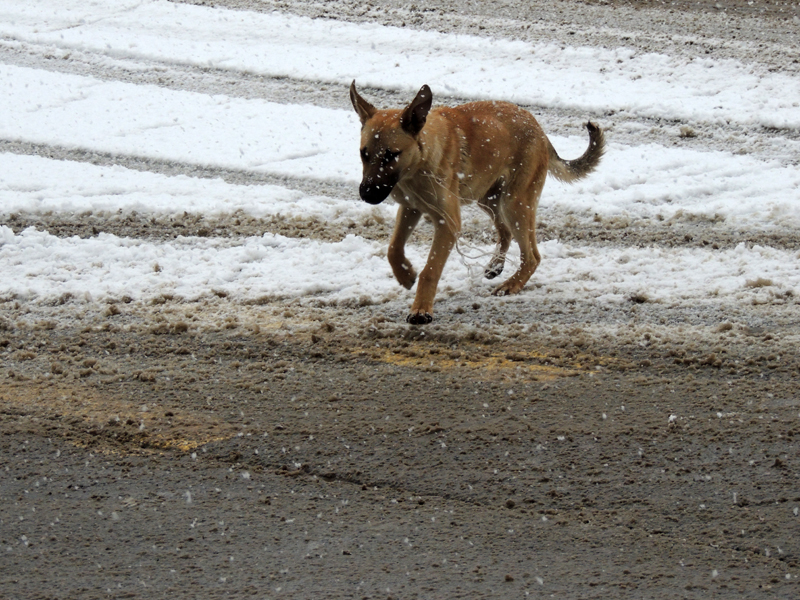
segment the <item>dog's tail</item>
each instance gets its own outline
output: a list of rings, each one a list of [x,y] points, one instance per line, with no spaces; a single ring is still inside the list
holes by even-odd
[[[581,157],[572,160],[561,159],[548,139],[549,152],[549,163],[548,170],[558,180],[569,183],[584,177],[593,171],[597,166],[605,151],[604,134],[597,124],[590,121],[585,124],[589,132],[590,145]]]

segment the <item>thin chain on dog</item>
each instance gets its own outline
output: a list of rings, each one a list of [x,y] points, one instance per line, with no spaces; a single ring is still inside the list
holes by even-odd
[[[441,209],[437,207],[425,202],[426,206],[434,213],[442,217],[440,222],[450,228],[451,232],[456,233],[455,249],[461,258],[461,262],[471,273],[473,268],[466,260],[477,260],[487,257],[494,257],[494,252],[487,252],[474,245],[467,242],[464,244],[468,250],[474,250],[479,253],[473,257],[461,251],[461,244],[458,235],[460,232],[456,230],[456,225],[452,218]],[[446,185],[432,174],[425,174],[426,177],[446,191],[450,192]],[[515,267],[519,267],[517,259],[510,258],[506,255],[505,260]],[[494,210],[486,204],[485,208],[490,214],[493,219],[495,217]],[[464,198],[456,194],[458,201],[463,202]]]

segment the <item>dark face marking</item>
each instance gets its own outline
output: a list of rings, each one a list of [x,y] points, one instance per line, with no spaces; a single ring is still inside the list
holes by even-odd
[[[359,189],[360,196],[365,202],[375,205],[380,203],[388,197],[400,177],[401,171],[398,164],[401,154],[401,150],[384,149],[375,143],[376,148],[373,152],[366,146],[362,147],[360,151],[363,167],[363,177]]]
[[[373,205],[379,204],[387,198],[397,182],[385,183],[373,183],[365,179],[359,186],[359,193],[362,199],[366,202]]]

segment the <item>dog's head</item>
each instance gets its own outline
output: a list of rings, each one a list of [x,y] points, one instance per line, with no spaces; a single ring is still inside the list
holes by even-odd
[[[362,199],[371,204],[378,204],[387,198],[396,184],[419,163],[420,153],[418,138],[425,124],[432,102],[432,93],[428,86],[424,85],[409,105],[401,110],[379,110],[359,95],[353,82],[350,87],[350,96],[352,104],[362,123],[360,154],[363,166],[363,174],[359,192]]]

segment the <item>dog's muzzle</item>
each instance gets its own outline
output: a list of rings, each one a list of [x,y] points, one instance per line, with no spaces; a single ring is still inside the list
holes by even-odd
[[[373,205],[377,205],[386,199],[389,195],[394,187],[395,183],[374,183],[365,181],[360,184],[359,191],[361,198],[366,202]]]

